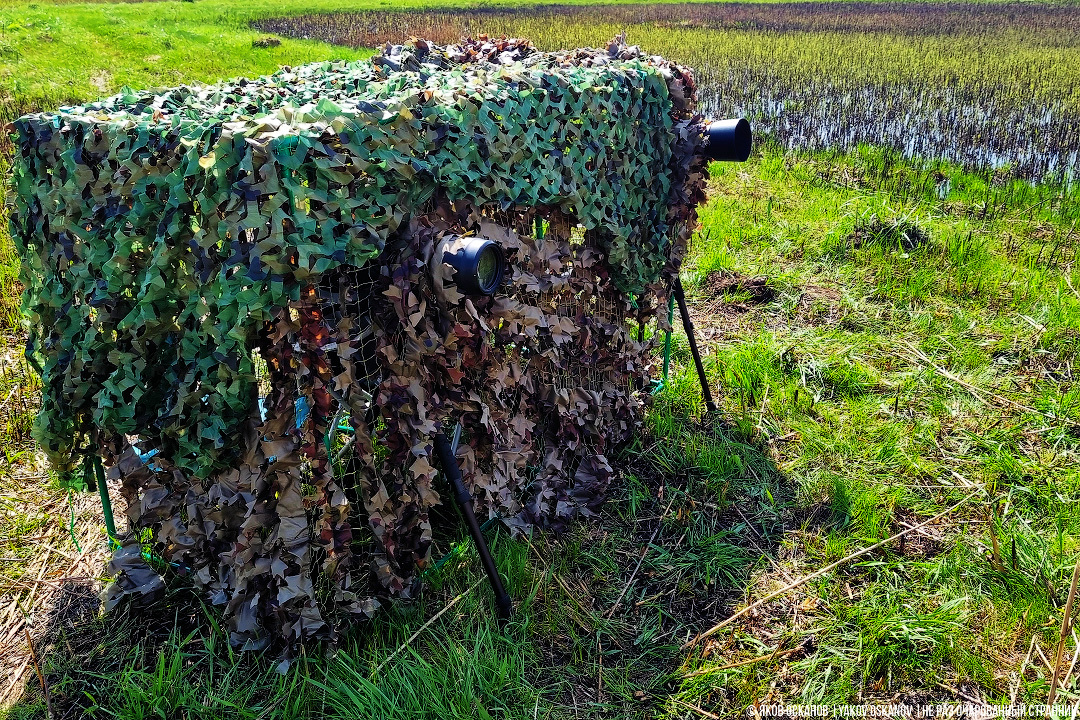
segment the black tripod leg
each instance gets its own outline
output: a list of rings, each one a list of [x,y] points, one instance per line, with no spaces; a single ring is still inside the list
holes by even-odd
[[[676,277],[673,289],[680,313],[684,330],[687,336],[692,356],[702,389],[703,397],[708,411],[714,412],[718,409],[713,401],[694,335],[693,327],[686,304],[681,279]]]
[[[509,619],[512,609],[511,600],[504,587],[500,576],[491,556],[485,539],[473,511],[472,498],[464,484],[451,443],[442,433],[437,433],[433,438],[435,450],[443,470],[452,484],[456,499],[468,526],[470,534],[478,551],[483,566],[488,576],[494,593],[498,614],[501,619]]]

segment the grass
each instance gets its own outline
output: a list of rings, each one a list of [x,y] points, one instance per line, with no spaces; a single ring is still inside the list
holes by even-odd
[[[418,602],[388,607],[375,621],[358,625],[333,648],[309,647],[284,673],[268,657],[232,650],[216,612],[177,580],[161,604],[97,617],[93,596],[75,586],[33,626],[52,702],[60,717],[155,718],[511,718],[743,716],[750,704],[956,701],[1043,702],[1071,571],[1080,551],[1080,388],[1076,385],[1080,334],[1080,281],[1070,205],[1054,200],[1057,190],[945,166],[925,167],[873,148],[800,155],[765,145],[745,165],[712,165],[709,199],[683,275],[719,414],[706,416],[684,336],[675,334],[673,375],[649,412],[645,429],[619,459],[623,471],[601,518],[521,542],[493,533],[493,551],[518,607],[507,626],[495,622],[492,602],[473,552],[462,553],[439,570]],[[286,8],[261,0],[239,6],[204,0],[133,5],[9,5],[0,10],[6,112],[92,97],[121,84],[156,85],[270,71],[280,64],[364,53],[285,38],[279,48],[254,48],[247,20],[277,12],[337,10],[337,0]],[[31,579],[39,553],[30,541],[67,524],[67,498],[47,481],[32,487],[25,478],[25,406],[8,423],[6,465],[0,467],[0,613]],[[762,605],[689,651],[685,641],[769,593],[940,512],[974,491],[976,497],[955,513]],[[25,676],[19,700],[0,717],[44,717],[45,701],[32,675]],[[443,550],[466,535],[450,515],[437,540]],[[0,379],[0,394],[29,381],[15,363]],[[461,600],[410,643],[408,638],[458,596]],[[1080,701],[1077,681],[1063,682],[1063,703]],[[11,258],[0,265],[0,283],[11,283]]]

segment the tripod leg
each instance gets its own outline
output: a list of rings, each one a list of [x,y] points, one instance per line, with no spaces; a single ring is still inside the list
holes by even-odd
[[[504,620],[510,617],[512,609],[511,600],[504,587],[500,576],[489,551],[486,541],[473,511],[472,498],[464,484],[453,449],[449,440],[440,432],[433,437],[435,450],[443,470],[453,486],[455,497],[468,525],[470,533],[479,554],[483,566],[489,578],[494,594],[499,617]]]
[[[674,294],[678,304],[683,326],[687,336],[691,352],[702,389],[703,397],[708,411],[714,412],[718,409],[713,401],[694,335],[693,327],[686,304],[681,279],[676,277],[674,284]]]

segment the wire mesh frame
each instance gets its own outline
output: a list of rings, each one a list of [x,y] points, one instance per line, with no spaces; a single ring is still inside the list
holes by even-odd
[[[354,393],[360,392],[370,404],[370,394],[382,376],[374,350],[374,331],[371,321],[374,305],[379,302],[377,283],[378,261],[373,261],[371,265],[363,267],[345,266],[324,274],[314,289],[326,320],[335,322],[348,315],[354,317],[357,334],[364,338],[362,357],[356,358],[366,369],[355,384],[340,390],[355,403]],[[484,209],[484,216],[524,237],[539,236],[568,241],[571,256],[565,266],[564,277],[586,278],[590,272],[578,260],[586,249],[596,250],[584,228],[570,217],[556,211],[550,212],[547,220],[534,210],[516,212]],[[552,310],[557,316],[573,319],[586,315],[612,325],[629,324],[626,308],[631,298],[609,287],[605,292],[584,297],[552,290],[541,291],[534,300],[538,307]],[[607,382],[602,373],[582,362],[570,352],[565,352],[561,362],[551,362],[541,371],[542,381],[557,390],[582,387],[595,392],[603,391]],[[335,415],[332,419],[329,452],[336,465],[353,448],[349,440],[349,410],[341,406],[339,397],[334,400]],[[264,362],[256,350],[255,364],[261,402],[269,392],[269,381]],[[638,342],[643,342],[660,334],[658,318],[652,322],[656,325],[647,334],[643,323],[637,326]],[[625,385],[629,389],[641,389],[650,378],[628,378]],[[372,427],[372,439],[377,435],[376,428]]]
[[[334,478],[345,491],[354,510],[350,513],[356,539],[373,540],[364,511],[364,478],[378,486],[380,461],[359,455],[380,452],[380,416],[370,399],[384,375],[375,352],[375,315],[385,311],[384,283],[379,279],[388,269],[381,266],[392,260],[374,261],[364,268],[344,267],[323,274],[313,291],[316,312],[327,326],[336,327],[348,318],[353,350],[349,359],[352,369],[345,384],[335,383],[329,415],[321,420],[329,429],[325,436],[325,449]],[[517,211],[480,209],[482,217],[525,238],[546,238],[549,242],[562,244],[565,260],[559,274],[561,291],[549,289],[536,293],[507,292],[521,302],[538,306],[546,313],[578,323],[593,323],[620,329],[619,338],[637,338],[637,353],[648,354],[657,337],[659,326],[645,338],[644,327],[634,325],[628,311],[634,299],[616,290],[611,283],[597,282],[596,270],[585,261],[591,256],[591,263],[603,262],[596,235],[587,232],[571,218],[553,209]],[[613,389],[612,375],[584,361],[575,342],[556,346],[547,341],[529,349],[531,353],[545,352],[548,360],[537,364],[539,382],[557,392],[583,390],[600,395]],[[538,426],[527,454],[532,473],[542,470],[552,433],[543,427],[559,421],[558,417],[535,417]],[[615,381],[621,393],[631,393],[646,386],[645,379],[625,374]],[[586,437],[573,454],[578,458],[602,452]],[[327,354],[336,377],[344,368],[331,349]],[[490,472],[490,458],[476,457],[480,469]],[[356,441],[356,428],[363,428],[367,443]],[[471,433],[467,428],[463,441],[469,443]],[[304,403],[303,393],[297,393],[298,403]],[[489,517],[495,517],[494,509],[489,508]],[[298,407],[298,421],[304,410]]]
[[[326,354],[332,374],[337,377],[347,377],[347,384],[336,383],[328,389],[331,395],[330,410],[326,417],[316,418],[316,424],[325,425],[327,431],[323,437],[323,446],[332,476],[350,502],[354,555],[368,555],[373,548],[373,540],[363,512],[362,489],[363,475],[379,465],[375,463],[364,466],[354,454],[357,442],[356,423],[370,424],[368,435],[372,441],[377,437],[378,421],[372,410],[372,394],[383,376],[375,351],[375,326],[373,318],[381,291],[379,283],[380,264],[374,261],[365,267],[342,265],[321,275],[318,283],[309,288],[316,316],[323,326],[340,328],[344,319],[350,320],[343,327],[350,327],[348,369],[333,348]],[[257,348],[253,353],[260,414],[265,418],[264,406],[272,385],[267,365]],[[316,409],[314,403],[306,394],[298,377],[291,389],[296,401],[296,419],[298,431]],[[311,466],[305,465],[304,478],[311,478]],[[294,306],[291,311],[295,322],[297,313]],[[313,565],[317,565],[322,558],[313,558]]]

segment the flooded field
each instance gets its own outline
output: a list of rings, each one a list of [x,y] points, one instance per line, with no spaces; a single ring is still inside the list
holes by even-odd
[[[977,5],[926,3],[750,3],[746,4],[678,4],[627,6],[536,6],[528,8],[488,8],[457,12],[366,12],[284,17],[257,22],[258,28],[271,32],[355,47],[373,47],[418,36],[444,44],[481,33],[528,37],[544,50],[599,45],[624,30],[631,43],[694,68],[705,113],[715,116],[746,115],[758,131],[789,149],[847,149],[862,143],[889,147],[909,157],[948,161],[973,169],[1004,169],[1011,177],[1050,182],[1075,179],[1080,158],[1080,7],[1023,4]]]

